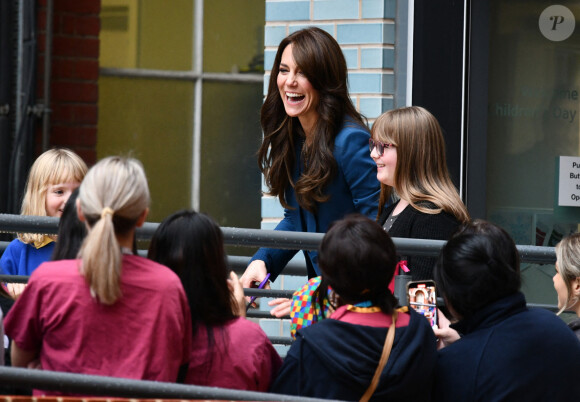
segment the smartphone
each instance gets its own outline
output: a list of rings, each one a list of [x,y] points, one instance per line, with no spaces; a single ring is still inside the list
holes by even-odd
[[[432,327],[439,324],[438,323],[436,299],[437,301],[435,281],[410,281],[407,285],[407,291],[408,303],[411,308],[428,319]]]

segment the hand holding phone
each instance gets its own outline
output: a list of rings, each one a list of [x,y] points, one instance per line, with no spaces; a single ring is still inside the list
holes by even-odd
[[[438,310],[437,315],[439,323],[439,328],[433,328],[434,333],[437,338],[437,349],[439,350],[451,344],[460,339],[459,333],[454,329],[450,327],[450,322],[444,314],[444,313]]]
[[[429,320],[431,327],[438,325],[438,319],[436,301],[436,287],[434,281],[410,281],[407,286],[408,305]]]

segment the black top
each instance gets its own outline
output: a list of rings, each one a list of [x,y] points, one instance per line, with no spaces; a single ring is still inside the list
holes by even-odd
[[[400,213],[388,232],[391,237],[424,239],[439,240],[448,240],[461,223],[452,215],[443,211],[437,214],[427,214],[419,211],[409,205]],[[412,280],[422,280],[433,279],[433,270],[437,257],[401,256],[401,259],[406,260],[412,276]],[[397,202],[383,209],[383,210],[377,221],[382,226],[399,201]],[[427,208],[436,209],[435,205],[429,202],[422,202],[420,205]]]

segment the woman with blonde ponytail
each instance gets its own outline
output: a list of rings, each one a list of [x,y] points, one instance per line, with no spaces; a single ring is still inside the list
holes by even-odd
[[[570,311],[575,313],[578,318],[568,323],[568,325],[575,333],[580,341],[580,233],[575,233],[566,237],[555,246],[557,260],[555,266],[556,273],[553,277],[553,282],[558,298],[558,302],[559,314],[565,311]]]
[[[179,278],[167,267],[138,256],[132,252],[136,227],[142,226],[148,214],[149,192],[143,166],[135,159],[109,156],[90,169],[81,185],[77,205],[78,218],[87,224],[89,230],[76,260],[53,261],[41,265],[33,274],[26,289],[13,307],[5,322],[7,334],[14,340],[12,355],[13,365],[25,367],[39,364],[44,369],[55,371],[81,373],[161,381],[177,381],[180,367],[187,364],[191,355],[191,323],[187,299]],[[59,394],[36,391],[37,394]]]
[[[470,218],[467,210],[450,178],[446,164],[445,145],[441,128],[436,118],[423,107],[411,106],[388,111],[379,116],[373,125],[369,145],[371,155],[377,166],[377,178],[381,183],[381,190],[377,221],[392,237],[426,239],[447,240],[460,224],[468,222]],[[435,258],[412,256],[405,258],[413,280],[432,279]],[[395,203],[387,206],[387,202],[393,194],[399,200]]]
[[[142,166],[135,160],[116,158],[108,158],[102,161],[103,169],[92,169],[81,185],[79,197],[77,203],[79,219],[87,222],[91,229],[84,241],[79,254],[82,259],[81,271],[95,296],[104,304],[113,304],[121,295],[120,284],[121,262],[122,252],[131,253],[133,242],[135,227],[143,224],[148,213],[149,193],[147,182]]]

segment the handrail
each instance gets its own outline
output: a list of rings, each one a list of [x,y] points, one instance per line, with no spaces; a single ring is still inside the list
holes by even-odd
[[[61,391],[69,393],[76,393],[86,395],[96,395],[133,398],[193,399],[267,401],[324,401],[321,399],[260,392],[228,389],[222,388],[130,379],[102,376],[20,368],[0,366],[0,383],[46,390]]]
[[[243,273],[250,261],[251,257],[245,256],[227,256],[227,262],[230,269],[238,273]],[[305,264],[297,261],[290,261],[286,266],[284,270],[284,275],[297,276],[306,276],[307,272]],[[0,256],[6,248],[10,242],[4,241],[0,241]],[[138,255],[143,257],[147,257],[147,250],[138,250]],[[15,280],[14,282],[19,282]]]
[[[284,231],[222,227],[225,243],[231,245],[252,247],[256,246],[297,250],[316,250],[321,242],[323,233],[311,233]],[[50,217],[27,216],[7,214],[0,214],[0,232],[10,232],[39,233],[53,234],[57,233],[58,223],[58,218]],[[437,256],[446,242],[438,240],[392,238],[399,253],[403,255],[409,254],[424,256]],[[543,264],[553,264],[556,260],[555,252],[553,247],[547,247],[524,245],[516,245],[522,262],[531,262]],[[137,229],[137,239],[150,239],[159,224],[148,222],[142,227]]]
[[[252,246],[271,247],[288,249],[313,250],[317,249],[323,237],[322,233],[310,233],[221,227],[226,244],[237,246]],[[58,227],[59,218],[4,214],[0,214],[0,232],[16,232],[56,234]],[[437,256],[446,242],[438,240],[393,238],[393,242],[401,255]],[[544,247],[524,245],[517,245],[521,261],[542,264],[553,264],[556,260],[554,247]],[[263,297],[290,297],[295,290],[255,289],[244,289],[245,295]],[[150,239],[160,223],[147,222],[142,227],[137,229],[137,238],[144,240]],[[228,256],[228,263],[231,268],[239,272],[243,271],[249,262],[250,257],[236,256]],[[284,270],[284,274],[306,276],[306,269],[303,263],[290,262]],[[262,312],[251,308],[248,312],[248,318],[274,318],[267,312]],[[0,281],[25,283],[28,277],[8,277],[0,274]],[[283,344],[290,344],[290,338],[282,337],[270,337],[272,343]],[[545,308],[557,311],[557,306],[551,305],[541,305]],[[4,249],[9,242],[0,242],[0,250]],[[145,251],[140,250],[140,254],[144,255]]]
[[[291,297],[295,290],[264,289],[248,288],[244,288],[244,294],[247,296],[254,296],[271,298],[278,297],[284,297],[288,298]],[[30,277],[31,276],[17,275],[6,275],[0,274],[0,282],[19,283],[27,283]]]

